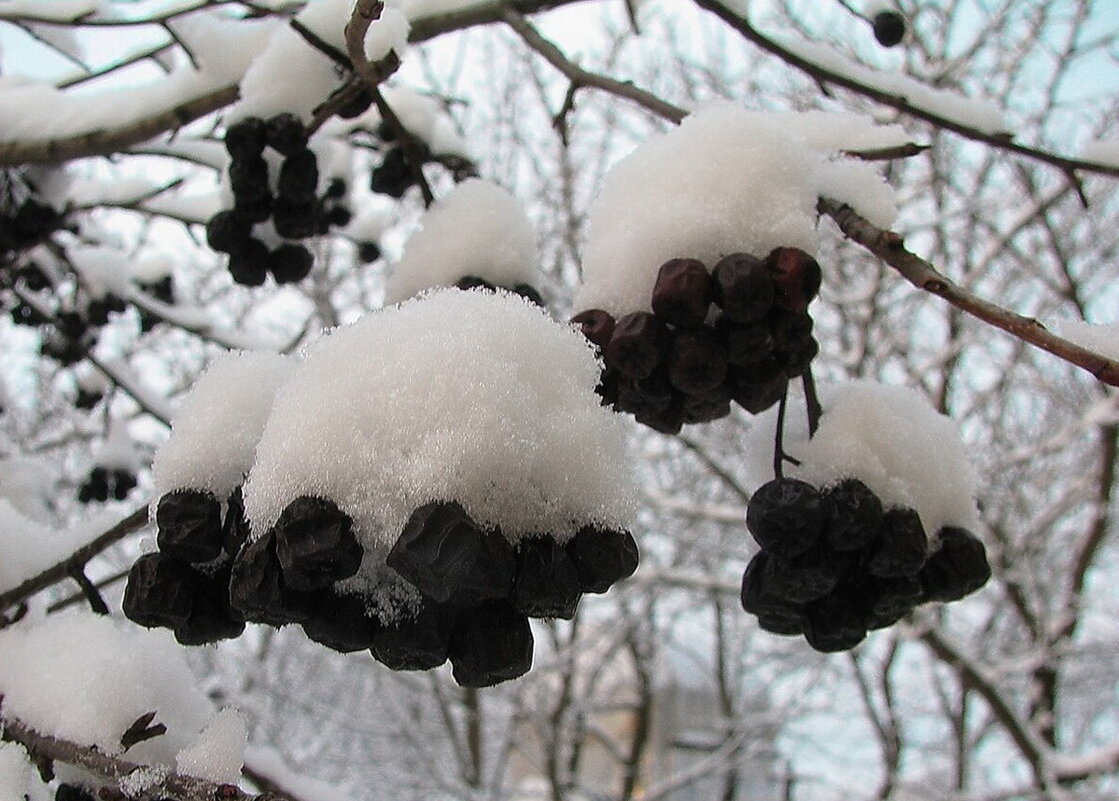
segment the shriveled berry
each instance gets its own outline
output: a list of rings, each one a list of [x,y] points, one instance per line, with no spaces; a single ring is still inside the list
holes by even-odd
[[[659,368],[645,378],[634,378],[622,375],[618,378],[615,406],[620,411],[633,414],[652,414],[668,411],[680,398],[680,393],[671,386],[666,368]]]
[[[266,143],[266,130],[264,121],[257,117],[247,117],[227,127],[224,139],[226,150],[234,160],[247,160],[259,157],[262,153]]]
[[[319,175],[317,159],[313,151],[305,148],[297,151],[285,158],[281,166],[277,190],[280,197],[292,203],[307,203],[315,199]]]
[[[435,601],[462,604],[476,603],[484,600],[508,597],[512,590],[516,561],[512,546],[501,533],[483,531],[456,501],[429,503],[417,508],[410,517],[397,541],[386,558],[386,563],[422,593]]]
[[[604,357],[607,364],[623,374],[635,378],[646,378],[664,360],[667,341],[667,329],[653,314],[646,312],[633,312],[617,319],[612,336],[604,351]]]
[[[231,606],[246,620],[278,627],[291,622],[301,622],[309,618],[315,607],[315,595],[310,592],[301,592],[287,588],[284,584],[281,565],[275,551],[275,540],[274,531],[270,531],[262,537],[246,542],[238,552],[232,564],[229,587]]]
[[[921,584],[917,579],[910,577],[879,578],[867,575],[864,587],[866,608],[868,612],[868,628],[873,629],[884,628],[895,623],[911,611],[921,600]]]
[[[885,47],[893,47],[902,41],[906,32],[906,21],[899,13],[889,10],[884,10],[877,13],[873,20],[873,31],[877,42]]]
[[[141,555],[130,568],[121,609],[127,618],[142,626],[172,628],[185,622],[190,615],[194,594],[198,585],[198,575],[183,561],[158,552]]]
[[[572,619],[582,593],[582,587],[577,570],[567,551],[551,537],[533,537],[524,539],[518,544],[516,574],[514,584],[513,601],[517,610],[530,617]]]
[[[313,614],[301,624],[304,632],[310,640],[342,653],[350,653],[371,648],[380,622],[367,614],[365,602],[356,595],[341,595],[329,592],[324,592],[319,595]]]
[[[250,159],[233,161],[229,168],[229,174],[231,189],[236,200],[243,203],[252,203],[260,200],[270,194],[269,173],[267,162],[260,156]]]
[[[983,543],[968,530],[957,527],[943,527],[938,534],[938,545],[918,575],[921,584],[924,600],[945,602],[958,600],[980,589],[990,579],[991,571]]]
[[[221,555],[223,541],[220,503],[210,491],[183,489],[164,495],[158,503],[156,511],[157,543],[161,552],[193,563],[209,562]]]
[[[722,315],[715,323],[715,330],[722,343],[727,362],[732,365],[749,365],[763,360],[772,353],[774,344],[768,322],[764,319],[748,323],[737,323]]]
[[[451,634],[459,615],[455,608],[425,599],[415,615],[405,617],[377,628],[370,651],[375,659],[393,670],[427,670],[440,666],[447,660]]]
[[[708,309],[714,295],[710,277],[704,264],[700,260],[685,258],[671,259],[660,267],[652,293],[651,303],[654,314],[670,325],[684,327],[702,326],[706,318]]]
[[[680,404],[681,418],[685,424],[695,424],[713,421],[729,415],[731,408],[731,392],[723,385],[700,394],[689,394],[684,396]]]
[[[532,667],[533,639],[527,616],[517,611],[508,601],[496,601],[466,610],[461,613],[451,635],[448,655],[452,665],[452,676],[461,687],[487,687],[524,675]]]
[[[684,423],[682,403],[675,402],[666,409],[653,411],[642,411],[634,412],[633,416],[637,422],[663,434],[674,436],[680,432]]]
[[[214,251],[231,254],[239,252],[245,248],[251,238],[252,226],[238,216],[234,211],[224,210],[218,212],[209,219],[206,225],[206,235],[207,243]]]
[[[266,141],[269,146],[284,156],[288,156],[305,148],[308,140],[308,136],[305,126],[298,117],[290,113],[281,113],[268,119],[265,125]]]
[[[740,600],[743,610],[758,617],[770,613],[779,613],[797,608],[795,605],[774,595],[768,588],[769,565],[776,558],[762,550],[755,554],[744,571],[740,593]]]
[[[564,545],[575,566],[584,592],[604,593],[616,582],[633,574],[637,567],[639,559],[637,544],[629,532],[622,530],[605,529],[590,525],[582,528]]]
[[[305,278],[310,274],[314,260],[309,250],[305,246],[289,243],[285,243],[280,245],[271,252],[269,258],[269,269],[277,284],[297,283]]]
[[[542,295],[532,285],[525,283],[520,283],[512,287],[512,291],[516,294],[524,298],[533,304],[540,307],[544,307],[545,303]]]
[[[493,283],[481,277],[474,275],[466,275],[457,280],[454,285],[457,288],[465,290],[478,289],[485,291],[495,291],[496,287]]]
[[[804,312],[818,292],[822,281],[822,274],[818,262],[808,253],[798,248],[780,247],[771,251],[766,260],[766,265],[773,279],[775,290],[774,305],[796,312]]]
[[[805,621],[804,634],[809,645],[818,651],[828,653],[852,649],[866,638],[867,630],[865,613],[841,595],[828,595],[805,606]]]
[[[894,507],[884,512],[881,540],[868,563],[868,569],[871,574],[882,577],[915,576],[925,563],[928,555],[928,539],[916,510],[906,507]]]
[[[767,563],[766,589],[774,596],[792,604],[804,604],[824,596],[835,588],[846,565],[845,560],[836,558],[836,553],[827,547],[822,537],[805,552],[787,560],[773,556]]]
[[[250,527],[245,515],[242,488],[239,484],[231,493],[227,500],[226,509],[222,525],[223,550],[230,556],[236,556],[250,535]]]
[[[287,505],[276,524],[276,552],[282,567],[285,585],[298,590],[313,590],[327,587],[356,573],[361,563],[364,551],[353,532],[352,519],[329,500],[302,495]]]
[[[705,326],[675,331],[668,349],[668,377],[673,387],[687,394],[701,394],[715,389],[723,384],[727,373],[727,363],[720,340],[713,330]]]
[[[315,235],[317,230],[316,207],[315,202],[294,203],[278,197],[272,211],[273,222],[277,232],[280,236],[289,239],[303,239]]]
[[[730,369],[725,384],[731,393],[734,402],[751,414],[759,414],[777,403],[786,392],[788,380],[782,372],[770,379],[754,380],[753,374],[736,369]]]
[[[174,628],[175,640],[183,645],[203,645],[238,637],[243,631],[246,623],[230,605],[228,591],[231,565],[227,564],[211,576],[201,576],[189,617]]]
[[[578,326],[583,335],[600,349],[605,349],[613,334],[615,326],[615,321],[612,315],[602,309],[591,309],[580,312],[571,318],[571,323]]]
[[[881,531],[883,508],[879,497],[861,481],[855,478],[847,478],[825,490],[823,496],[827,541],[832,548],[839,551],[849,551],[861,549],[878,537]]]
[[[59,785],[55,792],[54,801],[96,801],[95,797],[92,792],[83,787],[73,784],[68,784],[64,783]]]
[[[268,261],[269,251],[266,245],[256,238],[250,238],[247,244],[236,253],[230,255],[227,267],[229,273],[235,283],[245,286],[260,286],[265,282],[268,272]]]
[[[779,478],[762,485],[751,497],[747,507],[747,526],[754,538],[763,549],[782,559],[790,559],[808,550],[823,534],[824,516],[820,493],[811,484],[792,478]]]
[[[728,319],[738,322],[753,322],[764,318],[774,301],[774,285],[766,266],[761,260],[749,254],[735,253],[722,258],[712,270],[714,301]]]

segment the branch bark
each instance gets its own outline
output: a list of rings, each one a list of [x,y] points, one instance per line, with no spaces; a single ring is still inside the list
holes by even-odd
[[[847,237],[859,244],[892,267],[914,286],[944,299],[955,307],[1022,340],[1089,372],[1103,383],[1119,387],[1119,363],[1056,335],[1035,319],[1020,315],[981,298],[948,278],[929,262],[906,249],[903,238],[899,234],[879,228],[862,217],[851,207],[829,198],[820,198],[817,209],[832,218]]]

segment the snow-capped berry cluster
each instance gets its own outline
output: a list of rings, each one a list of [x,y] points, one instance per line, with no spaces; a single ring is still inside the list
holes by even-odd
[[[757,616],[762,629],[781,635],[803,635],[814,649],[825,652],[848,650],[863,640],[869,630],[891,626],[920,603],[957,600],[981,588],[991,575],[983,543],[967,529],[946,525],[929,538],[916,511],[903,505],[885,508],[877,495],[858,479],[848,478],[823,489],[793,478],[778,478],[764,485],[750,498],[746,524],[761,548],[744,571],[740,600],[745,611]]]
[[[249,116],[230,126],[226,131],[225,146],[230,155],[229,178],[234,200],[233,208],[217,212],[206,224],[207,242],[212,249],[229,255],[228,269],[235,282],[248,286],[260,286],[270,273],[277,284],[295,283],[306,278],[314,265],[311,251],[297,241],[326,233],[331,226],[345,226],[351,219],[349,209],[340,202],[346,187],[340,179],[331,183],[322,196],[318,196],[319,170],[317,156],[308,146],[308,131],[297,116],[283,112],[266,120]],[[261,238],[254,236],[253,226],[270,221],[278,235],[286,241],[270,249]],[[265,152],[267,147],[283,158],[274,181]]]
[[[616,319],[603,309],[585,310],[571,319],[600,350],[605,364],[599,390],[606,402],[656,430],[675,435],[684,424],[712,421],[728,414],[732,400],[753,414],[769,408],[783,396],[788,380],[803,373],[819,350],[807,308],[819,289],[822,275],[817,261],[799,248],[776,248],[764,259],[738,252],[721,258],[709,273],[703,262],[689,258],[673,258],[660,267],[651,295],[651,312],[635,311]]]

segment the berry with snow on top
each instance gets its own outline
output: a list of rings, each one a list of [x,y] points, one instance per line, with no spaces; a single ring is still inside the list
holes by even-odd
[[[881,577],[915,576],[925,563],[928,555],[928,539],[918,514],[913,509],[906,507],[894,507],[886,511],[883,516],[881,538],[873,553],[868,564],[868,570],[874,575]]]
[[[238,637],[244,631],[245,623],[241,616],[230,606],[229,585],[231,564],[228,562],[211,575],[200,575],[190,614],[185,621],[175,626],[174,633],[176,641],[183,645],[204,645]]]
[[[245,286],[260,286],[267,280],[269,252],[267,246],[261,241],[255,238],[250,238],[245,246],[230,256],[227,267],[229,273],[235,283]]]
[[[615,319],[606,311],[599,309],[591,309],[579,313],[571,318],[571,323],[579,327],[582,334],[601,351],[607,346],[613,334],[615,326]]]
[[[300,623],[310,618],[315,608],[315,593],[292,590],[285,585],[279,559],[276,555],[274,532],[270,531],[262,537],[245,543],[234,558],[230,575],[229,592],[231,605],[245,620],[279,627],[287,623]]]
[[[349,653],[369,649],[373,644],[379,625],[378,621],[367,614],[365,602],[355,595],[339,595],[327,591],[318,595],[313,614],[302,623],[303,632],[311,640],[341,653]]]
[[[183,489],[166,494],[160,499],[156,510],[157,544],[161,552],[191,563],[202,563],[211,561],[221,555],[223,548],[222,524],[220,503],[211,492],[202,490]]]
[[[285,112],[276,115],[268,119],[265,124],[265,137],[267,145],[282,155],[289,156],[305,148],[308,140],[308,134],[304,125],[300,119],[293,114]]]
[[[286,585],[296,590],[312,590],[321,589],[353,575],[360,566],[364,551],[353,532],[351,519],[331,501],[303,495],[290,502],[281,514],[275,528],[277,555],[281,564]]]
[[[714,301],[727,319],[736,322],[747,323],[764,319],[773,304],[775,293],[773,280],[765,265],[760,259],[745,253],[735,253],[722,258],[714,267],[712,273],[712,284]]]
[[[458,616],[455,608],[424,599],[415,614],[407,616],[379,627],[375,633],[370,651],[375,659],[393,670],[428,670],[439,666],[447,661],[451,635]]]
[[[159,552],[141,555],[129,570],[122,606],[124,614],[132,621],[147,628],[158,627],[173,628],[186,622],[190,615],[198,585],[199,576],[183,561]]]
[[[883,507],[879,497],[857,478],[848,478],[824,490],[824,509],[828,544],[837,551],[849,551],[861,549],[879,536],[883,515]]]
[[[713,294],[711,282],[706,268],[700,260],[680,258],[670,260],[661,266],[652,292],[651,305],[654,313],[668,324],[681,327],[694,327],[704,324]]]

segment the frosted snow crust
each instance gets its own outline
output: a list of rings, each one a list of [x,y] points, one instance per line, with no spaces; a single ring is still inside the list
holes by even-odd
[[[531,533],[548,533],[565,542],[584,523],[626,529],[636,509],[636,485],[625,455],[625,430],[621,417],[602,407],[593,392],[600,370],[590,345],[572,328],[555,323],[540,309],[512,294],[441,290],[367,316],[334,332],[310,348],[301,367],[278,393],[244,491],[245,510],[255,536],[263,535],[290,501],[303,494],[331,499],[354,520],[354,530],[368,553],[361,573],[372,585],[382,580],[369,554],[391,547],[414,508],[434,500],[458,500],[476,521],[498,527],[514,542]]]
[[[156,454],[153,465],[153,480],[156,499],[173,490],[187,488],[211,490],[218,498],[225,498],[240,484],[253,462],[256,445],[264,429],[277,388],[292,373],[295,359],[271,353],[241,352],[219,355],[198,379],[173,418],[171,437]]]
[[[407,240],[403,254],[385,284],[386,303],[398,303],[428,288],[451,286],[465,275],[478,276],[500,286],[512,287],[520,283],[538,284],[539,275],[536,269],[536,246],[532,226],[517,200],[498,185],[479,179],[468,179],[434,204],[423,216],[420,229]]]
[[[825,194],[850,205],[878,226],[888,227],[897,215],[894,194],[873,164],[837,155],[842,150],[898,144],[907,139],[897,127],[878,129],[869,121],[850,114],[832,115],[752,112],[730,103],[716,103],[689,116],[675,129],[649,140],[611,169],[590,212],[583,268],[585,282],[574,301],[577,309],[601,308],[615,315],[650,309],[650,295],[660,266],[670,258],[696,257],[710,266],[729,252],[747,252],[762,258],[777,246],[797,247],[814,254],[817,250],[816,199]]]
[[[235,709],[227,708],[219,712],[191,744],[177,753],[176,762],[178,772],[208,780],[215,783],[237,783],[242,769],[247,741],[247,730],[243,719]]]
[[[887,386],[868,381],[852,381],[829,392],[816,435],[811,439],[785,437],[785,451],[802,462],[799,466],[786,468],[786,474],[823,488],[846,477],[857,477],[879,496],[885,506],[907,506],[916,510],[930,538],[943,526],[953,525],[975,531],[979,525],[975,502],[976,480],[956,423],[935,411],[922,394],[907,388]]]

